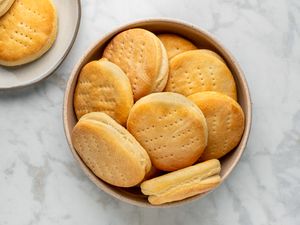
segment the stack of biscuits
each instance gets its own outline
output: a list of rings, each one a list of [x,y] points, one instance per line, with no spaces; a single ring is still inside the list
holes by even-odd
[[[137,28],[133,28],[119,33],[109,42],[103,52],[101,59],[90,62],[83,67],[79,75],[74,95],[74,110],[78,119],[72,133],[72,143],[79,155],[92,172],[98,177],[109,184],[120,187],[129,187],[138,186],[151,204],[157,205],[180,200],[211,190],[220,184],[221,179],[220,175],[221,167],[220,159],[236,147],[239,143],[244,130],[244,113],[237,101],[236,85],[232,74],[222,57],[215,52],[207,49],[199,49],[192,42],[178,35],[166,33],[156,35],[148,30]]]
[[[56,39],[57,31],[57,15],[55,7],[52,0],[0,0],[0,65],[7,66],[19,66],[33,61],[39,58],[50,49]]]

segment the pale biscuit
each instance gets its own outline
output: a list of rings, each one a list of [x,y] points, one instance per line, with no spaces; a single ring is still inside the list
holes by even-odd
[[[0,0],[0,17],[4,15],[10,8],[15,1],[16,0]]]
[[[129,79],[121,69],[116,65],[106,60],[102,59],[98,61],[93,61],[84,66],[79,76],[74,96],[74,108],[78,119],[85,114],[91,112],[104,112],[124,126],[126,123],[129,112],[133,104],[133,95]]]
[[[150,93],[162,91],[165,87],[168,77],[168,62],[166,50],[158,38],[152,33],[146,30],[138,28],[127,30],[115,36],[105,49],[103,55],[106,58],[110,61],[118,65],[125,73],[128,76],[131,83],[134,95],[134,99],[136,100]]]
[[[139,184],[150,170],[151,166],[151,162],[145,150],[125,128],[120,125],[105,113],[97,112],[84,115],[75,126],[72,133],[72,142],[74,147],[82,159],[94,174],[106,182],[113,185],[121,187],[130,187]]]
[[[178,35],[174,34],[159,34],[158,37],[161,41],[165,47],[167,51],[168,57],[168,59],[170,59],[176,55],[177,55],[186,51],[193,50],[197,49],[197,48],[193,43],[182,37]]]
[[[202,153],[207,143],[207,128],[206,121],[201,111],[198,107],[184,96],[174,93],[162,92],[164,93],[154,93],[140,99],[133,107],[130,112],[127,123],[127,128],[146,150],[148,153],[154,166],[161,170],[168,171],[172,171],[192,165]]]
[[[242,136],[244,129],[244,114],[242,109],[238,103],[231,98],[227,96],[220,93],[214,92],[200,92],[187,97],[192,101],[201,109],[207,121],[208,129],[208,143],[206,148],[201,156],[200,160],[206,160],[216,158],[220,158],[229,152],[237,146]]]
[[[216,187],[220,183],[221,179],[219,175],[221,170],[221,166],[219,161],[215,159],[204,162],[179,170],[145,181],[140,185],[142,193],[146,195],[149,195],[148,200],[151,204],[156,205],[177,201],[190,197],[194,196],[201,193],[206,192]]]
[[[229,96],[236,100],[237,98],[235,81],[230,71],[226,65],[220,60],[216,57],[202,50],[192,50],[177,55],[170,60],[170,64],[169,79],[165,89],[166,91],[175,92],[188,96],[195,93],[203,91],[215,91],[220,92]]]
[[[0,18],[0,65],[11,66],[21,65],[35,60],[44,54],[52,45],[56,39],[57,29],[57,14],[54,5],[51,0],[16,0],[8,12]]]

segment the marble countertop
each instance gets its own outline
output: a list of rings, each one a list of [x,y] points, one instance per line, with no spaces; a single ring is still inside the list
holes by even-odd
[[[119,0],[82,0],[82,19],[80,31],[72,51],[58,71],[48,79],[36,85],[20,90],[0,92],[0,225],[46,225],[50,224],[65,225],[124,224],[132,225],[141,224],[178,224],[283,225],[300,225],[300,219],[300,41],[300,2],[296,0],[179,0],[134,0],[126,2]],[[127,22],[150,17],[167,17],[181,19],[207,29],[229,49],[238,60],[246,75],[253,101],[253,125],[247,148],[239,164],[226,182],[214,192],[203,199],[181,207],[166,209],[150,209],[140,208],[126,204],[114,199],[96,188],[79,168],[68,148],[64,134],[62,122],[62,110],[63,96],[66,82],[74,65],[85,51],[105,33]]]

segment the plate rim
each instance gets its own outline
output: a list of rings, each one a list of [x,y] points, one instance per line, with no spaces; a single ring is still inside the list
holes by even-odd
[[[48,70],[40,76],[39,76],[35,79],[29,81],[22,84],[14,85],[14,84],[3,87],[0,86],[0,90],[12,90],[22,88],[33,85],[37,83],[42,81],[52,75],[60,66],[64,61],[68,55],[72,48],[74,44],[78,34],[80,26],[82,13],[81,0],[76,0],[77,4],[77,10],[78,18],[76,22],[75,31],[73,34],[73,35],[68,47],[61,58],[60,58],[56,64],[55,64]]]

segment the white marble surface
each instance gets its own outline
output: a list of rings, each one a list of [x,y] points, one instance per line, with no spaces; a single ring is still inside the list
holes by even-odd
[[[300,225],[300,52],[300,0],[225,0],[137,0],[133,1],[101,0],[82,0],[83,12],[81,27],[78,38],[68,58],[57,72],[47,80],[26,89],[0,93],[0,225],[46,225],[55,224],[63,225],[122,224],[134,225],[139,224],[183,224],[278,225]],[[253,109],[253,126],[247,149],[236,169],[225,183],[213,193],[204,199],[179,208],[163,209],[142,209],[122,203],[101,192],[89,181],[78,167],[67,147],[62,124],[62,107],[64,88],[72,67],[89,46],[105,33],[120,25],[137,19],[150,17],[168,17],[186,20],[210,31],[235,55],[244,70],[252,93]]]

